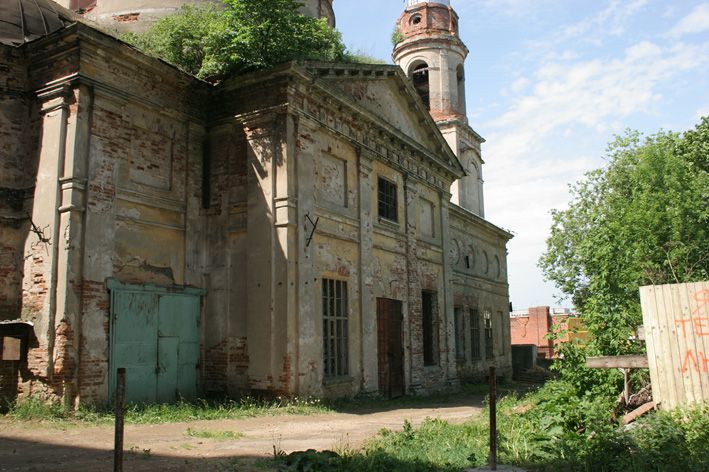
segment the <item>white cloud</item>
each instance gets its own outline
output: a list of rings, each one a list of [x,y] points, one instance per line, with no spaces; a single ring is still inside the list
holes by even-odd
[[[509,257],[511,292],[517,303],[541,303],[535,290],[544,290],[548,295],[550,287],[542,285],[536,262],[545,249],[545,243],[551,223],[550,209],[567,207],[569,196],[567,184],[579,180],[586,171],[601,165],[600,156],[610,133],[622,131],[630,116],[637,114],[659,114],[664,88],[687,71],[699,70],[709,64],[709,43],[688,45],[682,44],[669,45],[641,40],[629,46],[616,57],[561,60],[561,54],[548,54],[526,77],[528,82],[505,112],[487,123],[486,168],[486,197],[489,218],[496,223],[518,233],[509,246]],[[577,154],[589,142],[596,142],[596,156]]]
[[[652,113],[654,107],[662,97],[658,85],[683,71],[696,68],[709,61],[708,44],[687,46],[679,45],[664,49],[653,43],[644,41],[627,48],[623,57],[618,59],[595,59],[568,63],[550,62],[541,64],[535,74],[535,82],[531,93],[518,100],[514,106],[489,124],[493,131],[490,140],[494,147],[494,152],[502,158],[514,160],[527,154],[528,150],[547,139],[552,133],[569,125],[581,124],[599,131],[607,129],[608,123],[638,112]]]
[[[563,44],[573,41],[578,40],[597,45],[603,44],[606,37],[622,35],[626,29],[626,23],[647,4],[649,0],[611,0],[605,9],[596,14],[566,26],[543,40],[534,43],[536,48],[547,49],[556,45]]]
[[[521,77],[514,81],[510,87],[510,91],[515,94],[518,93],[522,92],[523,90],[527,88],[530,82],[526,77]]]
[[[699,33],[709,30],[709,3],[703,3],[695,7],[693,11],[679,21],[667,34],[671,37],[677,38],[685,35]]]

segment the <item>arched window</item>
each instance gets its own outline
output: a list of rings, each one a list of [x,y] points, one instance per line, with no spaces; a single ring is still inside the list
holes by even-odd
[[[413,66],[410,73],[410,76],[413,82],[414,87],[421,98],[427,109],[430,109],[429,75],[429,66],[424,62],[420,62]]]
[[[460,114],[465,115],[466,113],[465,88],[465,74],[464,67],[461,63],[457,68],[456,74],[457,78],[458,106],[458,110]]]

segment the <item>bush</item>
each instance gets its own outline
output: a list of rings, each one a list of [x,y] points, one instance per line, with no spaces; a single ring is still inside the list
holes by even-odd
[[[292,60],[312,59],[321,60],[346,60],[345,49],[339,32],[329,27],[325,21],[303,16],[299,12],[300,3],[295,0],[224,0],[224,8],[184,5],[177,14],[160,19],[145,34],[124,34],[123,39],[147,53],[164,60],[195,76],[206,79],[219,79],[231,74],[266,68]]]

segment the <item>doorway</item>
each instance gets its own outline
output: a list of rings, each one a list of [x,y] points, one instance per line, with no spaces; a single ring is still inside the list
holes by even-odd
[[[111,398],[115,394],[116,378],[116,368],[126,368],[126,401],[133,403],[173,402],[181,398],[192,400],[197,397],[199,359],[200,355],[200,292],[193,289],[186,289],[178,292],[151,286],[126,285],[113,281],[108,281],[111,292],[111,342],[110,375]]]
[[[380,394],[388,398],[396,398],[404,395],[404,365],[403,332],[402,327],[403,323],[402,302],[397,300],[378,298],[377,303],[378,341],[378,364],[379,390]]]

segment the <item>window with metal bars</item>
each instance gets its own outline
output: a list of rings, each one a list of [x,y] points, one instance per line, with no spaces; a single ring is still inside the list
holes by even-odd
[[[378,179],[378,216],[387,220],[398,222],[398,217],[397,192],[397,188],[396,184],[384,178],[380,177]]]
[[[323,307],[323,362],[325,378],[341,377],[349,375],[348,334],[348,309],[347,282],[329,279],[322,279]]]
[[[493,329],[491,311],[487,309],[484,312],[485,334],[485,345],[486,359],[492,359],[494,356]]]
[[[472,308],[470,311],[470,322],[471,344],[471,358],[474,360],[479,360],[481,357],[480,328],[480,316],[479,312],[477,308]]]
[[[465,361],[466,357],[465,340],[464,315],[464,311],[462,307],[455,307],[454,311],[455,323],[455,337],[456,359],[460,361]]]

